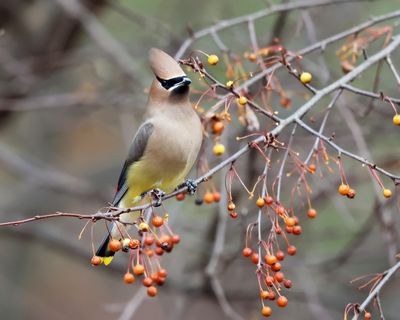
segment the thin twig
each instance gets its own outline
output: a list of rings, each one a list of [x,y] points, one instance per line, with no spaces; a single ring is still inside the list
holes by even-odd
[[[359,311],[353,316],[352,320],[358,320],[360,315],[365,309],[373,300],[376,296],[380,294],[381,289],[386,285],[389,280],[396,272],[400,267],[400,261],[394,265],[394,266],[387,270],[382,274],[382,278],[372,291],[371,291],[367,297],[360,306],[358,306],[357,310]]]

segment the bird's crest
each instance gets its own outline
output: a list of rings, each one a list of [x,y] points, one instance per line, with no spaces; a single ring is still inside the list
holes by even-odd
[[[155,48],[151,48],[149,52],[149,57],[150,65],[155,75],[159,78],[167,80],[177,77],[181,77],[186,75],[180,66],[177,61],[176,61],[169,55],[163,51],[159,49]]]

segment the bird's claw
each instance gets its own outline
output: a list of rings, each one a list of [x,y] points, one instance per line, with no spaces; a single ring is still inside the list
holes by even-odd
[[[196,181],[192,179],[186,179],[185,182],[180,185],[179,185],[177,189],[179,189],[183,187],[187,187],[187,191],[190,195],[194,195],[197,189],[197,185],[198,185]]]
[[[156,188],[152,190],[151,193],[155,202],[154,206],[156,207],[160,206],[162,202],[162,198],[164,197],[166,193],[160,189]]]

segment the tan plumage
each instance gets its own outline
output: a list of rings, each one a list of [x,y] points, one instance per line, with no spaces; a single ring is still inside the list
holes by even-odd
[[[158,49],[152,48],[149,53],[149,61],[156,78],[152,83],[147,104],[146,120],[138,130],[134,138],[118,182],[117,192],[112,204],[126,209],[140,203],[142,194],[153,189],[158,188],[165,192],[170,192],[183,182],[196,160],[202,141],[201,123],[189,100],[189,87],[190,81],[177,62],[164,52]],[[104,263],[107,264],[111,261],[113,253],[108,250],[109,235],[97,252],[97,255],[104,258]],[[119,223],[112,228],[111,238],[121,238],[120,232],[125,228]],[[120,216],[121,222],[133,222],[139,215],[129,213]]]

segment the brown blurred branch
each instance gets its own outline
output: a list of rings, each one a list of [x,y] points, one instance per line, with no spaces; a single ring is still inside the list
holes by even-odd
[[[295,3],[287,3],[283,4],[273,5],[266,9],[258,11],[254,13],[247,15],[242,16],[227,20],[223,20],[217,23],[210,27],[200,30],[196,32],[189,38],[185,40],[175,55],[175,59],[179,59],[183,57],[188,48],[192,45],[193,42],[201,38],[218,31],[228,28],[232,26],[241,24],[246,23],[250,20],[257,20],[268,16],[277,13],[312,7],[331,5],[341,3],[348,3],[348,0],[312,0],[310,1],[306,1]],[[358,0],[354,0],[355,2]]]
[[[102,25],[94,15],[84,6],[78,0],[55,0],[60,4],[62,8],[72,16],[79,20],[83,27],[86,31],[104,52],[106,52],[118,65],[123,73],[127,74],[132,79],[136,79],[137,75],[137,66],[133,58],[129,55],[124,47],[117,41],[114,38]]]

